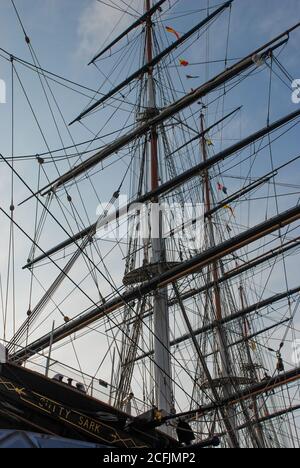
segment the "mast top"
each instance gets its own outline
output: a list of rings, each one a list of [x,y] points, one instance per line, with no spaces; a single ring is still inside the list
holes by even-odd
[[[100,105],[105,103],[109,98],[113,97],[116,93],[120,91],[134,80],[138,78],[145,73],[150,69],[159,64],[163,58],[167,56],[174,50],[184,43],[202,28],[214,19],[232,4],[234,0],[229,0],[223,4],[212,13],[181,37],[146,64],[113,89],[106,95],[99,100],[95,102],[84,111],[69,124],[70,126],[77,122],[81,121],[84,117],[92,111],[98,108]]]
[[[132,31],[136,28],[144,23],[149,17],[153,16],[156,12],[161,10],[162,5],[168,0],[160,0],[149,10],[147,11],[123,32],[116,38],[107,46],[97,54],[94,57],[88,64],[89,65],[93,64],[100,58],[108,51],[125,37]]]

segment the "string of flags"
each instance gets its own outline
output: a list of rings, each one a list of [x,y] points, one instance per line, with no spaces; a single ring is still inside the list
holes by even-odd
[[[217,185],[217,189],[222,192],[226,195],[228,195],[228,191],[227,187],[222,184],[223,183],[218,182]],[[231,215],[235,218],[235,212],[233,208],[228,204],[227,204],[223,206],[223,208],[230,211]],[[233,231],[232,230],[228,223],[226,226],[226,227],[229,234]]]
[[[181,37],[180,34],[173,28],[169,26],[166,26],[166,31],[169,33],[174,35],[177,39],[178,41]],[[227,187],[222,184],[219,181],[217,185],[218,190],[222,192],[226,195],[228,195],[228,191]],[[179,61],[179,65],[182,67],[187,67],[190,65],[188,61],[184,58],[180,58]],[[224,209],[226,209],[230,211],[233,217],[235,217],[235,213],[233,208],[230,205],[226,204],[228,205],[224,205]],[[191,75],[187,74],[186,77],[188,79],[196,79],[200,78],[199,76],[195,75]],[[209,146],[214,146],[214,145],[211,139],[207,138],[206,139],[206,144]],[[228,232],[232,231],[231,230],[230,226],[228,224]]]
[[[173,28],[169,26],[166,26],[166,31],[169,33],[174,35],[177,39],[178,41],[181,37],[180,34]],[[180,58],[179,60],[179,64],[181,67],[185,67],[189,66],[189,62],[183,58]]]

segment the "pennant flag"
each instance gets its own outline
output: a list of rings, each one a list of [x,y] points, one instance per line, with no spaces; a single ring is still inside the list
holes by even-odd
[[[230,211],[233,217],[234,216],[235,218],[235,213],[233,209],[230,205],[225,205],[224,208],[225,209],[231,210]]]
[[[228,195],[228,190],[225,186],[220,183],[218,183],[217,186],[219,191],[221,191],[226,195]]]
[[[180,59],[179,61],[180,65],[181,66],[185,67],[189,66],[189,62],[184,59]]]
[[[186,75],[186,78],[189,79],[199,79],[200,77],[201,76]]]
[[[181,36],[180,35],[174,28],[167,26],[166,29],[166,31],[176,36],[177,39],[179,40]]]
[[[207,138],[206,141],[207,145],[210,146],[214,146],[213,142],[211,142],[213,141]]]

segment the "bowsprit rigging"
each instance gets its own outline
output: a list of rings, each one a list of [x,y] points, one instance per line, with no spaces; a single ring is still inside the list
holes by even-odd
[[[0,428],[29,431],[122,449],[193,450],[206,447],[243,448],[278,448],[299,446],[298,418],[300,413],[297,315],[300,303],[300,288],[297,276],[300,247],[300,186],[295,178],[300,160],[295,144],[299,130],[300,110],[279,105],[273,91],[281,86],[286,92],[293,75],[284,65],[291,38],[299,34],[299,22],[249,53],[245,43],[236,48],[237,32],[232,30],[234,1],[190,11],[183,1],[143,0],[141,10],[125,2],[98,2],[99,11],[109,8],[134,20],[122,31],[111,35],[89,62],[104,80],[98,88],[81,85],[41,66],[32,40],[15,2],[10,0],[31,58],[30,63],[1,49],[4,61],[10,65],[13,89],[11,154],[0,154],[1,166],[11,176],[10,209],[1,201],[0,212],[9,223],[9,253],[5,284],[0,261],[0,305],[2,309],[6,362],[0,363]],[[16,156],[17,121],[15,117],[17,88],[23,95],[45,149],[28,156]],[[36,77],[59,144],[51,144],[22,74],[21,67]],[[31,243],[27,262],[18,274],[30,279],[28,308],[16,298],[16,235]],[[69,115],[56,98],[56,84],[89,100],[83,110],[68,126]],[[23,162],[38,169],[37,185],[22,167]],[[252,104],[242,92],[245,83],[254,86]],[[216,60],[222,50],[214,41],[216,33],[223,44],[224,60]],[[90,135],[76,144],[78,128]],[[21,192],[23,200],[16,209],[16,197]],[[98,204],[97,216],[91,205]]]

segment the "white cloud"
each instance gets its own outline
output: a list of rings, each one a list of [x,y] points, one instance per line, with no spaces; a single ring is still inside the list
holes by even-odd
[[[112,7],[103,4],[97,1],[92,0],[83,11],[79,21],[78,33],[79,37],[79,45],[78,54],[82,57],[88,58],[91,57],[114,37],[133,22],[134,18],[130,15],[125,13],[125,14]],[[136,10],[141,12],[142,0],[133,0],[128,3]],[[122,9],[124,9],[124,4],[119,0],[114,1],[114,5],[118,5]],[[133,10],[130,10],[133,14]]]

